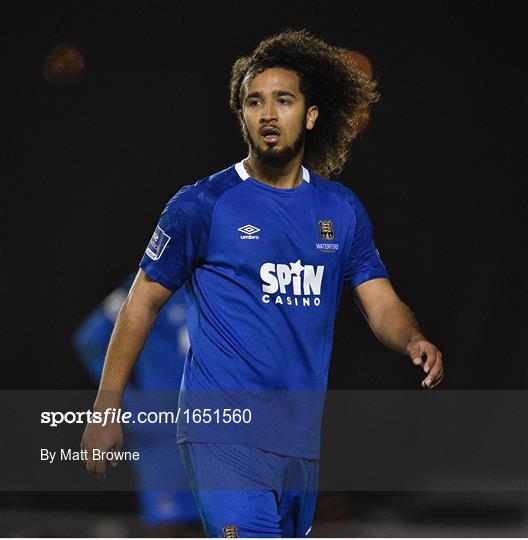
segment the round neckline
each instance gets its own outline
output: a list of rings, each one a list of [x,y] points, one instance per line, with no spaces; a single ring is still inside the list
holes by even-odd
[[[307,188],[310,183],[310,173],[302,164],[303,181],[297,186],[293,188],[277,188],[253,178],[246,170],[243,164],[244,159],[234,165],[235,170],[239,176],[244,182],[248,182],[256,187],[264,189],[274,193],[278,193],[284,195],[296,195],[303,192]]]
[[[293,188],[277,188],[270,185],[257,180],[250,176],[248,176],[245,181],[250,183],[258,187],[272,192],[281,194],[286,195],[295,195],[303,191],[309,187],[309,183],[304,180],[297,186]]]

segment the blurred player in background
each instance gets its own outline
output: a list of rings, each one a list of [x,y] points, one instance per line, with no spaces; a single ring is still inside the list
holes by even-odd
[[[138,486],[138,499],[141,517],[153,536],[178,536],[185,532],[198,533],[199,515],[175,441],[174,427],[136,423],[127,425],[127,448],[140,452],[141,459],[132,462]],[[173,411],[177,409],[179,388],[181,383],[184,361],[189,345],[185,314],[184,293],[180,291],[173,295],[161,311],[154,325],[133,373],[124,401],[125,408],[131,411],[148,410],[154,407],[163,411]],[[126,297],[134,278],[132,274],[124,283],[110,294],[84,321],[74,335],[74,346],[85,367],[94,380],[99,383],[106,353],[117,315]],[[180,489],[170,490],[170,484]]]
[[[191,413],[207,409],[220,412],[212,421],[184,421],[178,424],[178,439],[206,533],[216,537],[280,537],[309,535],[317,496],[321,425],[335,321],[343,287],[350,288],[378,339],[425,370],[422,388],[434,389],[443,378],[442,354],[423,334],[411,310],[397,297],[375,245],[372,224],[356,194],[333,179],[343,170],[366,107],[378,99],[374,82],[347,67],[342,51],[304,31],[289,31],[263,40],[249,56],[237,59],[232,69],[230,104],[238,119],[249,156],[179,191],[167,204],[143,257],[130,294],[120,312],[106,358],[95,410],[119,407],[130,372],[161,306],[184,284],[187,295],[187,318],[191,347],[186,358],[179,406]],[[105,450],[122,447],[121,425],[104,426],[88,423],[80,447],[88,452],[87,469],[105,476],[106,461],[90,457],[94,449]],[[229,421],[234,407],[251,413],[243,423]]]

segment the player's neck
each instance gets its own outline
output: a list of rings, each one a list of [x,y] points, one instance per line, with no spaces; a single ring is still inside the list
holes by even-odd
[[[300,185],[303,181],[303,177],[301,164],[302,160],[302,154],[292,159],[285,167],[274,167],[268,166],[259,161],[254,154],[250,151],[249,156],[243,162],[245,168],[249,175],[256,180],[276,188],[283,189],[291,189]]]

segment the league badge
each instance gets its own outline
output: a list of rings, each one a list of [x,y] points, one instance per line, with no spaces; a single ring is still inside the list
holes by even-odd
[[[164,250],[171,238],[171,237],[164,232],[162,228],[158,225],[155,230],[149,243],[146,249],[146,254],[153,260],[158,260],[162,255]]]

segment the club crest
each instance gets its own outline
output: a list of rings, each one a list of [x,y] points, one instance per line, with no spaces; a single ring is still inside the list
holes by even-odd
[[[222,528],[224,538],[239,538],[238,532],[238,528],[236,525],[232,524],[233,525],[228,525]]]
[[[330,220],[318,220],[319,227],[319,231],[320,235],[323,240],[331,240],[335,238],[335,233],[333,227],[333,222]]]

